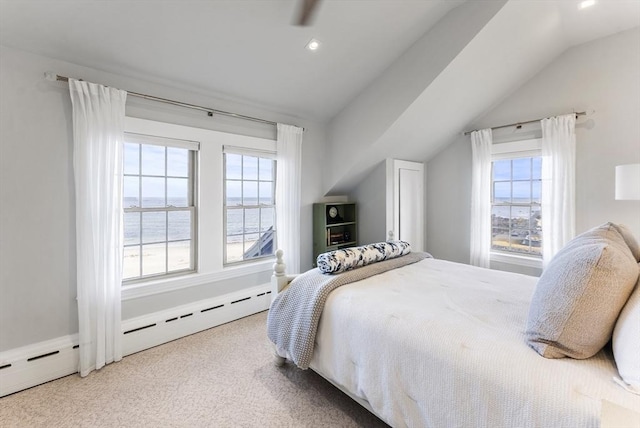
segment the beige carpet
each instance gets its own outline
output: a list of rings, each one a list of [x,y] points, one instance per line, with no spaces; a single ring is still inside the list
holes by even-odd
[[[107,366],[83,379],[74,374],[0,399],[0,427],[387,427],[381,421],[312,371],[302,371],[289,364],[281,368],[274,366],[266,334],[267,311],[126,357],[121,362]]]

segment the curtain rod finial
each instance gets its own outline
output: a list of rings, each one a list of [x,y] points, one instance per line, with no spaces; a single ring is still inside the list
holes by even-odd
[[[57,81],[57,74],[53,72],[49,71],[46,71],[44,74],[46,80],[51,81]]]

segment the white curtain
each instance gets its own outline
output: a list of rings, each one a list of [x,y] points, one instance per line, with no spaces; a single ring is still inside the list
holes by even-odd
[[[122,251],[122,153],[126,92],[96,84],[69,79],[69,86],[73,109],[74,166],[76,210],[77,294],[79,322],[79,344],[80,364],[79,371],[82,376],[122,358],[121,341],[121,278]]]
[[[576,147],[575,124],[575,113],[541,120],[542,134],[542,189],[541,198],[543,267],[546,266],[553,257],[575,234],[575,153]]]
[[[283,250],[287,273],[300,273],[300,212],[301,190],[301,164],[303,129],[298,127],[279,123],[277,127],[277,160],[276,199],[276,229],[278,248]]]
[[[488,268],[490,267],[491,229],[491,207],[490,203],[491,193],[491,159],[492,129],[487,129],[471,132],[472,158],[472,188],[470,236],[470,263],[473,265]]]

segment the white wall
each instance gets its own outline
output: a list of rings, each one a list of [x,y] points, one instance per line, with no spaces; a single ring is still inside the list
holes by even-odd
[[[358,244],[361,245],[384,241],[387,239],[386,235],[387,223],[386,225],[387,193],[387,182],[386,161],[383,161],[374,167],[373,171],[350,193],[349,199],[357,204],[358,224]]]
[[[640,238],[640,201],[614,201],[614,170],[616,165],[640,162],[640,29],[637,28],[569,49],[532,79],[475,122],[470,124],[467,129],[477,129],[583,110],[590,112],[588,117],[579,119],[576,129],[577,141],[576,179],[577,183],[577,233],[608,221],[627,224]],[[461,135],[427,163],[427,248],[435,257],[469,263],[469,235],[471,156],[469,138]],[[508,132],[513,140],[528,137],[540,131],[529,126],[519,132],[512,128],[499,134],[502,140]]]
[[[133,91],[297,125],[304,127],[301,223],[301,269],[311,268],[312,253],[311,234],[312,203],[322,197],[320,187],[325,139],[325,125],[275,112],[267,108],[198,92],[195,88],[177,87],[168,82],[152,82],[120,76],[1,46],[0,48],[0,352],[77,332],[75,265],[75,217],[72,154],[71,107],[67,84],[46,81],[43,76],[45,71],[92,81]],[[127,104],[127,114],[136,117],[267,138],[275,138],[275,127],[221,117],[209,118],[201,112],[130,98]],[[123,302],[123,319],[227,293],[268,281],[269,272]]]

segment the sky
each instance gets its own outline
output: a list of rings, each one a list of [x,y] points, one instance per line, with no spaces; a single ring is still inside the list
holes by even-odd
[[[188,199],[189,150],[180,148],[125,143],[124,148],[124,196],[129,203],[140,206],[138,199],[141,191],[144,201],[148,202],[148,198],[160,199],[164,198],[165,188],[165,165],[167,178],[166,177],[167,197],[171,205],[187,205]],[[243,195],[247,203],[256,204],[257,198],[261,204],[273,204],[274,192],[274,160],[228,153],[226,159],[227,188],[226,186],[227,205],[240,205]],[[140,180],[139,174],[143,175]]]
[[[540,202],[541,186],[541,157],[510,159],[493,161],[494,199],[505,200],[511,198],[517,198],[519,201],[533,197],[534,201]]]
[[[137,176],[126,176],[130,174],[136,174],[164,176],[166,163],[166,174],[172,178],[166,178],[167,194],[168,199],[176,203],[181,200],[186,206],[188,193],[189,158],[187,149],[159,146],[124,143],[124,185],[123,189],[125,198],[138,198],[141,190],[144,198],[164,198],[165,190],[165,177],[142,177],[141,181]]]

